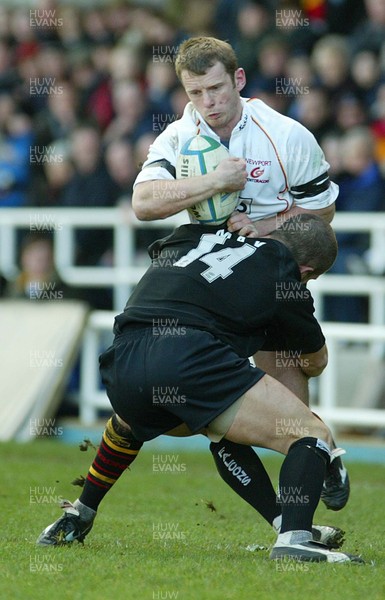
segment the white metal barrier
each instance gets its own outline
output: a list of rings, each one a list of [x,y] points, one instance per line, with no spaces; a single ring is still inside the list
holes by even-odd
[[[113,311],[93,311],[89,316],[87,327],[83,339],[81,361],[80,388],[80,393],[79,414],[81,422],[85,425],[92,425],[97,419],[99,409],[110,409],[111,407],[105,391],[100,389],[100,383],[98,357],[101,351],[106,349],[101,347],[101,338],[103,333],[112,331],[114,320],[116,313]]]
[[[0,209],[0,271],[8,278],[12,278],[18,273],[17,258],[17,231],[22,229],[37,233],[52,232],[54,240],[54,255],[55,265],[60,276],[65,283],[71,286],[94,287],[112,287],[114,296],[114,306],[117,311],[124,305],[132,288],[143,274],[144,269],[135,264],[136,249],[134,235],[136,229],[154,229],[168,227],[172,228],[187,222],[187,216],[182,213],[161,221],[140,222],[131,210],[123,206],[114,208],[97,208],[93,209],[83,208],[32,208]],[[74,266],[75,252],[74,233],[78,228],[99,229],[113,229],[113,247],[114,265],[110,267],[100,266]]]
[[[112,330],[113,317],[122,310],[132,287],[144,272],[144,268],[135,264],[135,248],[134,231],[139,228],[153,228],[174,227],[187,222],[187,217],[183,213],[162,221],[141,222],[126,208],[119,207],[104,209],[42,208],[0,209],[0,270],[9,278],[17,274],[17,229],[26,229],[33,231],[52,231],[54,235],[55,264],[61,277],[66,284],[77,286],[107,286],[113,288],[115,310],[111,312],[94,311],[90,316],[83,343],[80,400],[80,413],[83,423],[92,423],[96,418],[98,408],[110,408],[105,393],[100,390],[97,357],[101,350],[101,333]],[[385,213],[340,213],[335,216],[333,227],[336,231],[355,232],[368,232],[370,236],[370,251],[373,272],[382,274],[376,276],[324,275],[310,286],[315,299],[317,314],[321,317],[322,299],[325,294],[366,295],[370,302],[370,324],[366,326],[353,324],[324,324],[329,350],[329,365],[320,381],[319,412],[329,423],[380,426],[385,425],[385,410],[364,410],[336,407],[336,364],[337,340],[366,341],[385,347],[385,279],[382,275],[385,268]],[[111,228],[114,233],[114,265],[110,267],[80,267],[74,265],[74,233],[77,228]]]
[[[322,328],[327,342],[329,358],[329,364],[319,379],[319,405],[315,411],[329,424],[334,426],[343,425],[350,425],[360,427],[385,427],[385,409],[375,408],[369,408],[361,409],[349,407],[337,407],[337,388],[338,376],[337,359],[340,341],[349,342],[385,342],[385,326],[360,324],[323,323]]]
[[[337,366],[338,344],[341,341],[370,342],[385,342],[385,326],[373,325],[323,323],[322,328],[327,340],[329,355],[329,364],[319,379],[319,393],[316,411],[330,426],[347,425],[362,427],[385,427],[385,409],[362,409],[337,406],[337,385],[338,377]],[[107,311],[94,311],[90,316],[86,333],[83,344],[82,377],[80,413],[81,421],[87,425],[92,424],[97,418],[97,409],[109,409],[110,405],[106,393],[99,388],[98,364],[97,357],[101,350],[100,346],[101,334],[112,329],[115,313]]]

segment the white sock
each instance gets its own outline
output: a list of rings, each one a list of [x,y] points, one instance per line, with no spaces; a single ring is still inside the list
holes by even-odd
[[[281,526],[282,522],[282,515],[277,515],[279,516],[275,517],[272,523],[272,525],[276,533],[279,533],[280,531]]]
[[[79,514],[82,518],[83,519],[88,521],[94,518],[96,514],[96,511],[85,505],[78,499],[77,499],[73,502],[73,506],[78,510]]]
[[[312,532],[304,530],[297,530],[293,531],[289,531],[278,535],[276,544],[281,545],[291,545],[300,544],[304,542],[310,541],[313,539]]]

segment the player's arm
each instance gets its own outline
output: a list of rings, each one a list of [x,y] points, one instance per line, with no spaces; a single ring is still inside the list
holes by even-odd
[[[326,343],[322,348],[316,352],[301,355],[301,369],[307,377],[316,377],[320,375],[326,367],[328,363],[328,355]]]
[[[302,354],[294,352],[266,351],[260,350],[254,356],[255,364],[262,370],[282,383],[294,393],[306,404],[308,404],[308,386],[307,382],[309,378],[319,376],[327,366],[328,356],[326,345],[325,344],[316,352]],[[301,377],[297,372],[301,371]],[[283,355],[283,359],[279,358]]]
[[[175,214],[217,193],[239,191],[245,187],[247,174],[245,160],[233,157],[229,157],[220,162],[216,170],[205,175],[175,180],[175,169],[171,165],[164,169],[169,175],[164,179],[155,178],[147,181],[140,182],[135,185],[132,200],[133,209],[138,219],[143,220],[152,220],[163,219]],[[154,168],[152,162],[148,168]],[[163,163],[168,162],[163,159]]]
[[[328,357],[326,342],[320,324],[314,314],[314,301],[310,291],[305,284],[299,281],[294,261],[288,260],[286,249],[281,245],[280,250],[284,255],[277,271],[279,275],[276,279],[273,273],[274,316],[266,332],[266,341],[256,356],[259,367],[262,360],[275,353],[275,368],[281,370],[288,366],[300,368],[307,377],[319,376],[327,365]]]
[[[285,168],[289,193],[292,198],[292,206],[284,213],[271,217],[252,222],[244,213],[234,212],[227,223],[229,231],[238,231],[242,235],[247,235],[251,237],[259,237],[267,235],[277,228],[277,220],[281,222],[302,213],[310,212],[323,218],[330,223],[335,215],[335,203],[338,193],[338,186],[330,180],[328,172],[330,166],[325,159],[324,154],[312,133],[296,121],[288,137],[286,153],[283,161]]]
[[[312,133],[299,123],[294,124],[287,141],[287,151],[286,172],[289,192],[293,200],[292,209],[308,211],[323,217],[330,223],[334,215],[335,209],[335,204],[338,194],[338,186],[329,179],[329,165],[325,159],[324,153]]]
[[[314,210],[310,210],[297,206],[293,206],[287,211],[276,216],[256,221],[251,221],[248,216],[235,210],[227,222],[228,230],[232,232],[239,232],[240,235],[251,237],[263,237],[269,234],[276,229],[278,225],[295,216],[302,213],[309,213],[317,215],[323,218],[330,224],[335,214],[335,205],[334,203],[327,207]]]

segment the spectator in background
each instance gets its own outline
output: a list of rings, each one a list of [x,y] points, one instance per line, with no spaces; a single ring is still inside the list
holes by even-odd
[[[134,146],[135,165],[138,173],[147,157],[148,151],[150,146],[154,141],[158,135],[158,133],[154,131],[152,132],[148,132],[139,137]]]
[[[324,152],[326,160],[329,164],[329,173],[332,180],[339,184],[343,169],[342,160],[341,140],[341,136],[337,131],[332,131],[321,138],[321,146]],[[338,205],[338,198],[337,203]]]
[[[367,16],[366,20],[357,24],[355,29],[349,39],[351,50],[355,53],[364,50],[372,51],[379,54],[383,48],[385,37],[385,0],[365,0],[364,3]]]
[[[234,47],[237,41],[238,35],[238,31],[233,24],[237,22],[239,7],[239,3],[237,3],[232,0],[218,0],[213,18],[214,20],[214,28],[220,39],[227,40]]]
[[[106,74],[100,69],[96,69],[93,63],[90,52],[84,51],[78,52],[70,60],[72,71],[72,82],[76,88],[78,101],[78,113],[82,119],[94,119],[97,123],[100,129],[103,130],[108,126],[112,119],[113,113],[110,84]]]
[[[60,206],[67,207],[82,207],[95,208],[115,206],[119,193],[119,189],[109,173],[105,164],[101,136],[97,126],[86,123],[78,125],[73,131],[70,137],[70,158],[72,166],[72,174],[69,180],[64,186],[60,195]],[[108,229],[80,229],[76,233],[76,264],[83,265],[111,264],[112,231]],[[79,291],[79,297],[89,303],[93,308],[110,310],[112,301],[111,290],[104,288],[86,288]]]
[[[132,191],[133,183],[140,169],[137,164],[135,153],[134,145],[126,139],[118,139],[111,142],[107,147],[105,153],[106,165],[109,173],[118,188],[117,198],[119,203],[125,211],[125,215],[128,222],[135,218],[131,205]],[[137,252],[137,260],[148,260],[147,248],[152,242],[172,232],[170,229],[154,230],[143,228],[135,230],[135,245]],[[143,146],[143,163],[146,157],[150,141],[146,134],[138,140]]]
[[[146,94],[152,114],[166,117],[167,115],[172,113],[172,108],[170,100],[170,92],[175,86],[177,82],[173,65],[171,62],[160,62],[148,61],[145,73],[145,84]]]
[[[78,97],[74,85],[69,81],[58,81],[54,89],[54,93],[49,93],[47,97],[47,109],[38,113],[35,119],[36,127],[36,136],[38,145],[47,145],[58,139],[66,139],[71,135],[78,123]]]
[[[32,157],[36,162],[32,162],[32,179],[28,196],[30,206],[49,207],[59,207],[64,187],[68,184],[73,174],[73,167],[70,161],[68,143],[64,140],[58,140],[47,146],[41,148],[41,153],[39,153],[40,147],[37,147],[36,155]]]
[[[341,139],[340,148],[342,168],[342,173],[339,179],[340,192],[337,205],[337,212],[376,212],[385,210],[385,184],[374,158],[374,141],[370,129],[366,127],[357,127],[347,132]],[[338,256],[330,272],[344,274],[361,274],[367,272],[364,256],[369,244],[369,234],[337,233],[337,238],[339,249]],[[332,321],[363,322],[367,321],[367,300],[355,296],[349,297],[338,296],[327,299],[325,303],[325,318]]]
[[[8,283],[7,279],[0,273],[0,298],[1,298],[5,297],[7,293]]]
[[[356,89],[356,93],[364,104],[366,108],[369,108],[375,100],[377,90],[380,83],[381,72],[378,57],[373,52],[367,51],[361,51],[352,58],[351,67],[351,76]]]
[[[126,139],[115,139],[107,147],[105,151],[105,158],[107,170],[112,179],[118,187],[117,191],[117,195],[120,200],[125,199],[131,201],[132,187],[138,172],[138,169],[135,162],[133,144]]]
[[[154,133],[148,133],[141,136],[135,145],[131,144],[127,139],[118,139],[111,142],[107,147],[105,153],[106,165],[109,173],[118,188],[117,199],[126,211],[127,220],[136,219],[131,207],[131,202],[133,183],[143,163],[146,159],[149,147],[156,137]],[[166,228],[147,229],[146,227],[135,230],[135,237],[137,253],[137,260],[144,262],[149,261],[147,249],[152,242],[171,233],[173,228]]]
[[[20,272],[14,280],[8,282],[6,290],[6,296],[8,297],[32,300],[60,300],[65,297],[64,286],[57,273],[54,266],[52,239],[49,235],[41,233],[31,233],[24,238],[22,243],[20,255]]]
[[[385,80],[377,89],[375,100],[371,107],[372,125],[372,130],[374,134],[376,142],[376,147],[375,154],[381,169],[383,175],[385,178]]]
[[[34,137],[32,130],[30,119],[24,114],[19,111],[15,101],[11,95],[2,93],[0,96],[0,207],[17,207],[24,206],[27,202],[27,192],[30,180],[30,150]]]
[[[109,73],[113,83],[123,80],[124,81],[137,81],[140,77],[144,67],[141,53],[135,46],[119,44],[111,49],[109,57]]]
[[[345,0],[331,1],[323,0],[323,4],[326,10],[324,12],[324,20],[326,28],[330,33],[337,33],[346,35],[350,35],[357,25],[365,19],[365,15],[364,0]],[[307,0],[306,4],[313,7],[314,11],[318,10],[317,3]]]
[[[260,85],[264,90],[266,85],[271,85],[275,88],[277,84],[277,79],[280,80],[285,77],[286,64],[289,57],[289,48],[286,42],[278,35],[270,35],[263,40],[260,44],[257,58],[255,74],[251,76],[250,87],[257,89]]]
[[[33,7],[38,10],[41,15],[46,15],[47,18],[41,20],[41,22],[34,24],[34,29],[36,32],[36,36],[38,40],[44,43],[56,43],[60,40],[58,30],[59,32],[60,27],[50,25],[49,20],[51,14],[56,16],[53,18],[59,17],[61,0],[36,0]]]
[[[349,65],[349,47],[346,39],[342,36],[334,34],[323,37],[314,46],[311,56],[311,61],[316,77],[316,83],[325,90],[330,101],[335,101],[343,95],[350,91],[354,92],[354,85],[350,78]]]
[[[61,5],[60,10],[61,26],[56,30],[59,38],[59,42],[64,52],[68,52],[81,49],[86,45],[85,34],[83,30],[78,8],[75,6]]]
[[[48,170],[55,180],[56,173],[62,172],[58,179],[64,183],[68,183],[68,177],[72,171],[68,159],[69,137],[76,128],[78,121],[77,109],[78,103],[76,91],[72,83],[65,81],[59,81],[57,86],[53,88],[47,96],[47,109],[38,112],[35,117],[35,144],[34,157],[31,162],[32,179],[33,185],[30,185],[29,204],[39,206],[51,206],[60,205],[60,198],[62,191],[62,184],[53,183],[48,176]]]
[[[368,121],[368,116],[364,106],[357,95],[353,94],[346,94],[339,97],[335,106],[335,122],[338,129],[343,133],[344,133],[355,127],[360,126],[367,125]]]
[[[171,92],[170,96],[171,110],[172,110],[171,114],[174,119],[180,118],[184,111],[186,105],[188,101],[188,98],[185,91],[179,83]]]
[[[288,59],[285,66],[285,77],[299,86],[305,91],[309,90],[314,84],[314,76],[309,57],[302,55],[291,55]]]
[[[9,43],[4,40],[6,39],[2,39],[0,34],[0,93],[12,92],[15,88],[19,81],[19,78],[16,70],[13,68],[12,51]]]
[[[0,7],[0,39],[7,39],[9,35],[10,25],[10,13],[9,8],[3,5],[1,6]]]
[[[153,116],[147,105],[146,98],[138,83],[130,81],[118,81],[113,84],[112,95],[115,116],[106,130],[104,134],[104,142],[108,144],[115,139],[123,137],[135,142],[140,135],[148,131],[152,131],[153,125]]]
[[[103,158],[101,137],[97,127],[91,124],[81,124],[71,133],[70,144],[70,153],[73,170],[72,176],[63,189],[60,200],[60,206],[77,207],[106,207],[115,205],[118,195],[118,187],[107,170]],[[79,230],[77,237],[77,263],[89,265],[96,264],[101,260],[103,255],[111,246],[111,235],[109,231],[101,230]]]
[[[318,141],[333,129],[334,125],[331,114],[330,105],[327,95],[322,88],[317,87],[309,89],[303,91],[305,92],[298,95],[292,105],[289,114],[291,117],[297,119],[302,124],[310,130]]]
[[[82,12],[82,25],[87,45],[94,45],[102,43],[113,43],[113,37],[111,33],[108,29],[107,21],[105,17],[105,9],[101,6],[96,8],[90,8]]]
[[[55,87],[58,86],[58,82],[65,80],[69,77],[69,67],[68,56],[62,52],[59,46],[53,45],[44,45],[39,48],[39,51],[36,56],[36,59],[41,79],[42,78],[50,81],[45,85],[50,85]]]
[[[294,54],[310,54],[313,46],[317,39],[318,39],[327,32],[326,17],[326,4],[325,0],[318,0],[318,2],[310,2],[306,0],[276,0],[274,8],[275,22],[276,28],[285,39],[288,46],[292,49]]]
[[[237,19],[236,18],[237,31],[233,46],[239,60],[239,64],[243,65],[247,78],[252,77],[255,71],[258,61],[260,46],[266,38],[274,32],[271,15],[268,6],[261,2],[246,1],[241,3],[238,8]]]
[[[101,136],[97,127],[93,124],[84,123],[77,126],[73,131],[70,138],[70,155],[73,166],[73,175],[64,190],[60,202],[62,206],[100,207],[105,206],[114,206],[116,198],[116,188],[106,168],[103,157]]]
[[[289,57],[289,49],[283,38],[278,35],[266,36],[259,46],[257,65],[254,71],[254,76],[251,75],[250,81],[246,83],[246,95],[253,98],[257,97],[279,112],[285,114],[290,103],[289,96],[283,91],[286,87],[285,71],[287,62]]]
[[[121,39],[130,31],[135,29],[133,25],[132,15],[135,11],[135,3],[128,3],[116,2],[109,5],[107,10],[104,11],[104,17],[106,26],[111,35],[112,38],[115,42]],[[135,36],[136,32],[134,30],[133,35]]]

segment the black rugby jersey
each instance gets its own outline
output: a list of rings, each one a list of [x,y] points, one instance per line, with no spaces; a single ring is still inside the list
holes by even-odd
[[[145,324],[152,327],[154,335],[183,335],[183,328],[191,326],[208,331],[229,345],[242,357],[250,356],[259,350],[289,350],[304,353],[316,352],[324,345],[325,340],[314,314],[313,300],[309,290],[301,283],[299,268],[288,248],[280,242],[266,238],[246,238],[217,227],[190,224],[181,226],[171,235],[152,244],[149,249],[152,263],[128,300],[124,312],[116,317],[116,331],[120,331],[129,324]]]

